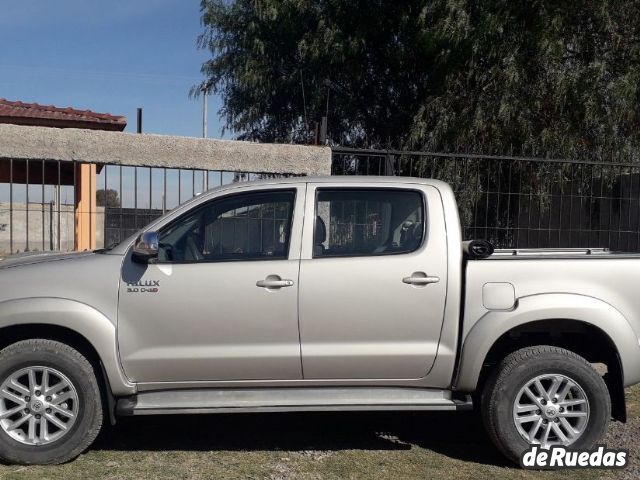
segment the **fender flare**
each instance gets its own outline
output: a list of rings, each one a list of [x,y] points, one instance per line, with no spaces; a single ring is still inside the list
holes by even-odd
[[[608,336],[617,349],[620,361],[624,387],[640,382],[640,346],[638,338],[628,321],[620,312],[611,305],[597,298],[576,294],[553,293],[551,294],[539,294],[519,298],[515,308],[510,311],[491,311],[482,316],[473,326],[464,340],[461,352],[461,359],[455,386],[456,390],[472,392],[476,389],[483,363],[490,349],[502,335],[515,328],[533,322],[543,320],[562,319],[580,321],[598,328]]]
[[[120,366],[117,345],[116,325],[103,314],[91,306],[70,299],[47,297],[39,297],[8,300],[0,303],[0,329],[12,326],[34,324],[42,324],[53,325],[72,330],[86,339],[96,351],[103,365],[113,395],[118,396],[135,394],[136,387],[126,377]]]

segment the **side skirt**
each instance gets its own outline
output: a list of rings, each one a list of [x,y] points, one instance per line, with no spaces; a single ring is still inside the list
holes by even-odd
[[[471,397],[453,398],[451,391],[410,388],[381,387],[369,388],[358,387],[348,388],[315,388],[230,389],[200,389],[159,391],[145,392],[118,400],[116,411],[118,415],[187,414],[206,413],[283,412],[310,411],[373,411],[468,410],[472,408]]]

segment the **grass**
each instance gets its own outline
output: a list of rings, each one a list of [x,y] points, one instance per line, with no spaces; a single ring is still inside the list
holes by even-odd
[[[83,479],[92,478],[117,479],[142,478],[200,479],[217,478],[278,479],[471,479],[477,480],[528,479],[595,479],[613,475],[612,472],[585,470],[553,472],[538,472],[521,470],[506,462],[488,440],[477,417],[471,413],[309,413],[305,414],[268,414],[141,417],[120,419],[116,427],[106,427],[92,448],[76,460],[62,466],[40,467],[0,466],[0,479]],[[640,387],[628,391],[627,398],[630,417],[640,418]]]

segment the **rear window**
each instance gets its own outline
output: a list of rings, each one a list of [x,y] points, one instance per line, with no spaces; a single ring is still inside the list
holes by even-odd
[[[425,216],[423,196],[420,192],[411,190],[381,189],[320,189],[317,194],[313,254],[313,258],[351,256],[370,256],[407,253],[417,250],[422,243],[425,233]]]

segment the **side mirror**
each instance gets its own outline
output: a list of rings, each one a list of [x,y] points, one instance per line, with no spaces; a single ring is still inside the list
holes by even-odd
[[[139,263],[148,264],[153,259],[158,258],[159,246],[159,240],[158,233],[154,231],[147,232],[144,232],[138,239],[133,247],[132,256],[133,260]]]

